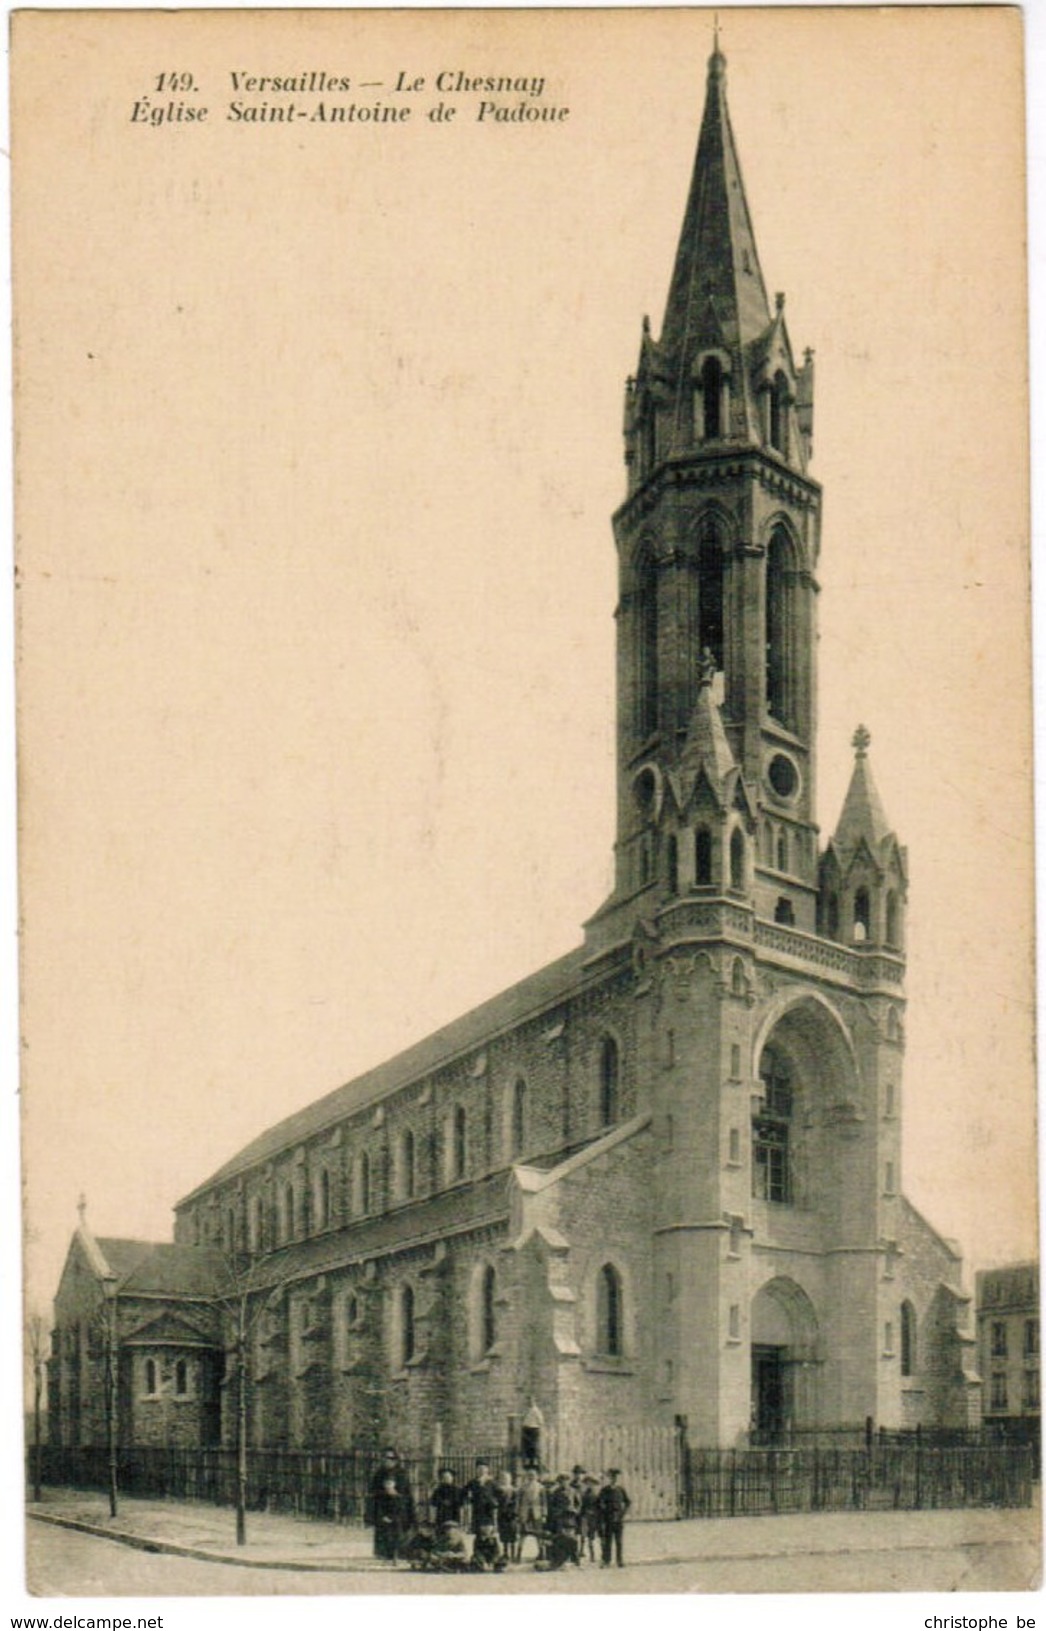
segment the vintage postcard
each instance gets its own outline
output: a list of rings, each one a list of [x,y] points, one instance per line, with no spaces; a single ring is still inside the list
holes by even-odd
[[[1039,1411],[1023,47],[1016,8],[15,12],[11,28],[25,1274],[29,1590],[53,1597],[659,1592],[1028,1591],[1038,1584]]]

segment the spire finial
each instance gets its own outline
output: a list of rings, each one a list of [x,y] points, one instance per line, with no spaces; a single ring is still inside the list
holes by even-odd
[[[857,727],[852,739],[852,745],[859,761],[865,759],[871,742],[871,734],[862,723]]]
[[[81,1191],[77,1204],[77,1210],[81,1227],[86,1226],[86,1211],[87,1203],[85,1194]]]
[[[719,16],[717,11],[714,15],[713,36],[713,52],[708,64],[710,75],[716,77],[722,77],[726,64],[726,60],[720,49],[719,40]]]

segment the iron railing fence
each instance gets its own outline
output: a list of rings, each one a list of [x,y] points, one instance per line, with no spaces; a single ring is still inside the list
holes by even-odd
[[[382,1462],[381,1454],[372,1450],[329,1451],[265,1448],[248,1451],[248,1508],[360,1524],[368,1523],[371,1491]],[[192,1500],[235,1506],[237,1489],[237,1457],[234,1448],[149,1446],[119,1448],[117,1459],[117,1487],[128,1495]],[[441,1467],[450,1467],[458,1484],[470,1480],[480,1457],[488,1460],[495,1474],[510,1463],[509,1451],[502,1447],[434,1457],[403,1458],[419,1520],[429,1517],[429,1498]],[[42,1481],[47,1485],[94,1489],[108,1489],[109,1459],[106,1447],[42,1447]]]
[[[664,1430],[655,1428],[649,1445],[637,1427],[630,1450],[623,1440],[612,1447],[625,1484],[637,1490],[632,1517],[690,1518],[796,1512],[1026,1506],[1031,1503],[1039,1462],[1033,1445],[992,1442],[949,1444],[877,1434],[861,1445],[821,1443],[732,1450],[704,1449],[689,1445],[682,1430],[675,1434],[670,1457]],[[248,1455],[248,1507],[359,1525],[368,1522],[371,1490],[382,1459],[374,1450],[327,1451],[253,1448]],[[127,1447],[117,1453],[117,1483],[123,1493],[235,1505],[237,1483],[235,1449],[222,1448]],[[419,1521],[429,1517],[429,1498],[441,1467],[450,1467],[458,1484],[467,1484],[482,1456],[495,1474],[519,1461],[505,1446],[489,1449],[404,1459]],[[105,1447],[69,1447],[43,1446],[41,1473],[44,1484],[104,1490],[109,1486],[109,1458]],[[591,1471],[605,1470],[597,1456],[587,1458]],[[577,1441],[572,1447],[581,1459],[586,1446]],[[597,1447],[604,1454],[610,1447],[601,1436]],[[26,1463],[32,1481],[32,1451]]]
[[[869,1448],[823,1446],[727,1451],[684,1448],[682,1517],[710,1517],[798,1512],[886,1509],[905,1510],[957,1507],[1023,1507],[1031,1504],[1036,1468],[1030,1447],[986,1444],[957,1447],[875,1443]]]

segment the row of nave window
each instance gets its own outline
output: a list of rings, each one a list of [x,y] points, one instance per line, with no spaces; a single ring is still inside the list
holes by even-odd
[[[375,1151],[364,1149],[354,1156],[326,1160],[308,1179],[276,1176],[244,1201],[239,1197],[221,1207],[206,1203],[194,1210],[192,1227],[196,1243],[218,1245],[227,1252],[262,1252],[413,1200],[447,1186],[478,1176],[493,1142],[493,1125],[483,1109],[471,1114],[460,1101],[445,1111],[439,1133],[418,1134],[413,1128],[403,1128]],[[598,1045],[593,1135],[616,1124],[622,1114],[620,1046],[614,1037],[605,1034]],[[546,1153],[530,1148],[540,1131],[527,1078],[521,1075],[515,1078],[505,1107],[508,1160],[519,1160],[529,1153]],[[488,1169],[496,1170],[497,1156]]]
[[[286,1318],[286,1342],[274,1344],[274,1338],[284,1318],[271,1309],[263,1317],[256,1334],[256,1376],[271,1374],[274,1347],[286,1353],[291,1375],[310,1369],[316,1359],[315,1338],[321,1335],[329,1339],[331,1361],[336,1368],[353,1370],[374,1336],[384,1343],[391,1369],[399,1371],[423,1358],[423,1302],[418,1283],[408,1277],[382,1291],[378,1300],[364,1298],[355,1291],[296,1294],[290,1301]],[[629,1346],[624,1273],[617,1264],[606,1259],[587,1280],[582,1301],[582,1344],[589,1357],[619,1362],[627,1357]],[[464,1323],[469,1362],[481,1366],[497,1354],[504,1299],[496,1268],[488,1259],[475,1263],[467,1294]]]

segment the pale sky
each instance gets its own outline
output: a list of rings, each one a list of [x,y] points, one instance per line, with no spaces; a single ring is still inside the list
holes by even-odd
[[[613,510],[624,495],[620,411],[646,311],[659,328],[698,132],[711,30],[705,13],[255,14],[50,14],[15,77],[16,287],[19,291],[23,998],[28,1298],[48,1302],[84,1190],[94,1232],[169,1239],[172,1205],[259,1131],[570,948],[609,886],[613,815]],[[726,14],[722,29],[731,113],[767,289],[785,291],[792,347],[817,351],[813,474],[824,486],[820,614],[820,818],[826,836],[840,810],[858,721],[871,729],[873,773],[911,865],[904,1188],[974,1267],[1034,1252],[1027,478],[1021,67],[1014,13],[983,10]],[[451,70],[544,76],[544,104],[571,108],[559,125],[489,127],[465,99],[454,125],[245,127],[225,120],[230,71],[291,74],[314,66],[372,81]],[[130,110],[163,64],[189,63],[215,113],[205,128],[131,126]]]

